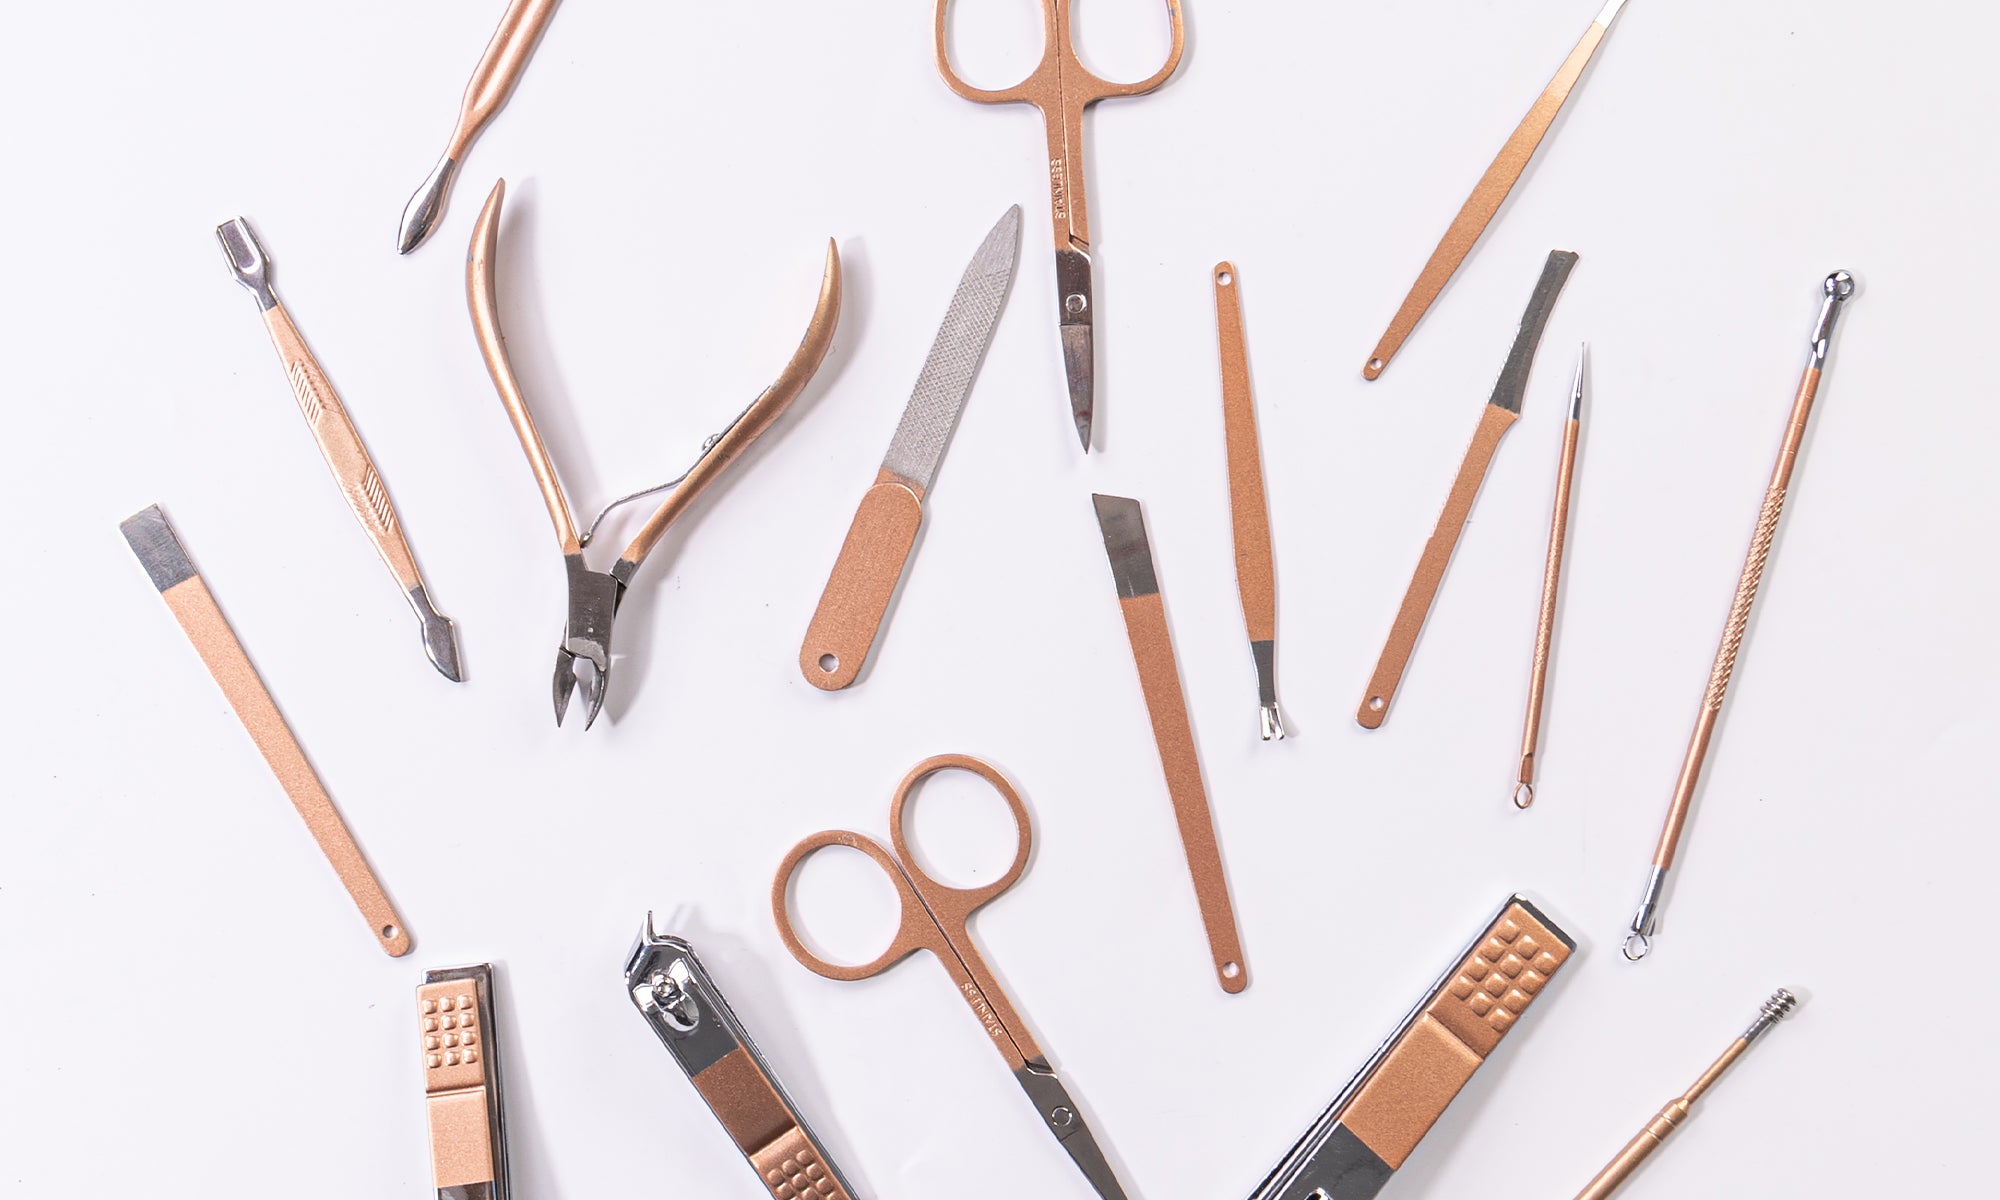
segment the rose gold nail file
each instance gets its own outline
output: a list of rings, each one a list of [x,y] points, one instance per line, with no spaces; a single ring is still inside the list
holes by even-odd
[[[991,340],[1018,261],[1022,214],[1016,204],[993,226],[964,272],[873,485],[863,497],[806,634],[798,662],[807,681],[826,691],[843,690],[857,681],[909,561],[923,517],[923,505]]]
[[[1626,0],[1609,0],[1480,180],[1433,253],[1363,369],[1364,379],[1377,379],[1462,264],[1521,177]]]
[[[1249,979],[1186,704],[1142,512],[1137,500],[1096,494],[1093,500],[1189,867],[1221,988],[1232,995],[1245,990]]]
[[[413,947],[410,935],[242,647],[159,507],[154,505],[121,522],[121,531],[294,805],[386,953],[400,957]]]
[[[1519,332],[1434,528],[1412,577],[1355,719],[1366,729],[1377,729],[1383,724],[1501,438],[1519,418],[1530,368],[1550,312],[1578,256],[1570,251],[1552,250],[1520,324]]]

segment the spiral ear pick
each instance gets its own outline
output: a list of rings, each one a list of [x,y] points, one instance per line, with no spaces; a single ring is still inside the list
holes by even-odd
[[[1688,1116],[1694,1103],[1737,1061],[1752,1043],[1795,1008],[1799,1001],[1791,991],[1780,988],[1763,1006],[1756,1020],[1723,1053],[1684,1094],[1663,1108],[1577,1196],[1575,1200],[1607,1200],[1651,1154],[1655,1152]]]
[[[1703,700],[1656,851],[1647,886],[1623,947],[1627,959],[1637,962],[1650,952],[1664,885],[1686,823],[1705,757],[1724,701],[1780,520],[1792,473],[1823,372],[1839,311],[1857,288],[1852,274],[1838,270],[1823,281],[1823,302],[1811,336],[1809,361],[1800,383],[1774,471],[1761,510]]]

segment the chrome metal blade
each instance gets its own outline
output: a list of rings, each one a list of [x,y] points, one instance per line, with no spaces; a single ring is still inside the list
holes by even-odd
[[[1521,412],[1525,389],[1539,343],[1555,303],[1579,257],[1571,251],[1555,250],[1548,255],[1541,275],[1522,318],[1517,336],[1488,403],[1517,414]]]
[[[992,228],[966,268],[914,388],[882,466],[928,493],[968,395],[975,373],[989,345],[1018,261],[1022,214],[1018,204],[1009,209]]]
[[[1102,1151],[1087,1127],[1081,1113],[1054,1072],[1046,1064],[1037,1061],[1015,1071],[1016,1078],[1041,1115],[1046,1125],[1085,1176],[1095,1192],[1105,1200],[1126,1200],[1125,1194]]]

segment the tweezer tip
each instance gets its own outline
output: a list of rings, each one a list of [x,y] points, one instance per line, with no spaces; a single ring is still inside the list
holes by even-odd
[[[1261,740],[1266,741],[1277,741],[1285,739],[1286,733],[1278,706],[1274,703],[1260,706]]]

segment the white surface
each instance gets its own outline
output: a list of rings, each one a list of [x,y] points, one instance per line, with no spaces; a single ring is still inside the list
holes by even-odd
[[[1157,1199],[1243,1196],[1510,889],[1532,892],[1582,941],[1582,953],[1391,1185],[1393,1196],[1567,1196],[1725,1044],[1777,984],[1808,997],[1631,1188],[1631,1197],[1967,1195],[1982,1188],[1996,1054],[1977,1005],[1989,999],[1996,675],[1992,397],[1994,14],[1980,5],[1643,0],[1628,7],[1514,200],[1381,383],[1357,370],[1462,197],[1589,20],[1596,0],[1306,6],[1191,0],[1186,66],[1160,93],[1096,109],[1088,150],[1100,304],[1099,452],[1080,458],[1061,391],[1037,117],[956,100],[933,73],[926,4],[565,4],[512,103],[473,150],[439,234],[409,260],[392,253],[397,215],[434,160],[499,2],[271,4],[43,4],[15,13],[0,53],[8,418],[6,621],[14,643],[0,859],[0,1188],[19,1196],[420,1196],[428,1184],[410,996],[424,966],[499,960],[519,1196],[758,1196],[757,1186],[621,993],[620,962],[648,907],[692,939],[862,1194],[883,1199],[1087,1195],[929,960],[854,986],[810,976],[782,951],[766,907],[772,868],[796,838],[831,825],[885,835],[887,796],[907,766],[942,750],[986,755],[1020,784],[1037,821],[1026,880],[977,921],[977,936],[1135,1193]],[[498,175],[511,181],[501,280],[515,358],[579,509],[668,474],[778,369],[804,326],[826,236],[840,240],[849,284],[837,349],[798,408],[647,565],[620,617],[609,713],[592,732],[551,725],[547,675],[565,600],[546,515],[471,341],[461,257],[479,201]],[[869,676],[833,697],[800,680],[795,648],[965,260],[1006,204],[1029,215],[1023,268],[930,505],[927,531]],[[413,957],[382,957],[115,529],[152,501],[165,507],[417,935]],[[1093,489],[1144,498],[1254,978],[1240,999],[1215,988],[1088,497]],[[1864,282],[1847,316],[1651,963],[1618,958],[1796,381],[1823,274],[1845,266]],[[460,623],[470,683],[447,685],[422,658],[414,622],[331,485],[211,228],[242,212],[267,241],[283,295],[374,449],[440,606]],[[1350,716],[1547,249],[1583,254],[1386,729],[1363,734]],[[1241,269],[1281,580],[1280,689],[1295,739],[1261,746],[1231,564],[1209,266],[1227,256]],[[1568,367],[1585,338],[1595,366],[1536,810],[1509,807]],[[1143,75],[1165,45],[1153,0],[1080,5],[1085,55],[1111,76]],[[964,0],[966,71],[997,84],[1033,52],[1030,7]],[[939,858],[996,869],[999,849],[932,801]],[[880,890],[854,890],[847,915],[861,942],[888,922]],[[851,873],[814,869],[806,900],[832,903]]]

